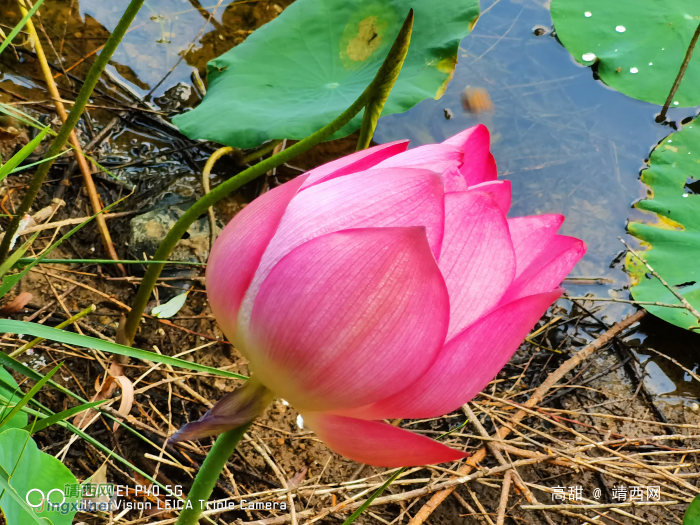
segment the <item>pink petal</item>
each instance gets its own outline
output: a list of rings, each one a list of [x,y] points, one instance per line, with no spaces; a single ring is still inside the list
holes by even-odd
[[[468,188],[467,183],[457,166],[451,166],[443,172],[442,176],[446,193],[467,191]]]
[[[366,419],[411,418],[423,418],[436,417],[453,411],[471,399],[489,383],[514,354],[525,337],[548,308],[560,295],[562,290],[558,289],[548,292],[523,298],[498,308],[472,325],[447,344],[432,367],[415,382],[393,397],[359,409],[342,411],[344,415]]]
[[[450,325],[447,336],[448,340],[467,326],[498,305],[514,278],[516,262],[507,222],[495,199],[488,193],[478,191],[459,192],[445,195],[445,232],[439,262],[450,296]]]
[[[236,336],[236,327],[239,308],[261,258],[276,230],[287,206],[307,176],[300,176],[262,195],[247,206],[231,220],[214,243],[206,269],[206,278],[209,303],[219,324],[229,339],[233,340]]]
[[[339,416],[307,412],[302,414],[305,422],[330,449],[339,454],[360,463],[389,468],[407,466],[418,466],[456,461],[464,458],[469,455],[453,449],[426,437],[377,421],[369,421]]]
[[[373,169],[377,169],[395,167],[407,167],[427,169],[440,174],[452,166],[459,167],[462,163],[463,153],[460,147],[456,146],[441,144],[427,144],[401,153],[383,161],[376,165]]]
[[[468,189],[489,192],[494,198],[498,204],[501,211],[506,215],[510,209],[512,199],[511,184],[509,180],[496,180],[478,184],[471,187]]]
[[[560,227],[564,220],[564,216],[557,214],[544,215],[509,218],[508,222],[516,255],[517,264],[516,277],[522,274],[544,250],[549,240],[553,238]]]
[[[313,169],[306,173],[308,178],[301,190],[328,180],[352,173],[357,173],[371,168],[380,162],[392,157],[405,151],[409,143],[408,139],[380,145],[351,154]]]
[[[359,406],[395,393],[426,370],[442,348],[449,321],[449,300],[443,279],[432,255],[422,227],[406,228],[373,228],[343,231],[318,237],[293,250],[276,265],[263,284],[255,301],[250,322],[250,333],[246,340],[251,368],[262,383],[300,409],[318,411]]]
[[[547,242],[538,257],[516,278],[504,297],[503,302],[509,302],[519,298],[553,289],[560,284],[586,252],[586,246],[584,242],[578,239],[571,237],[556,235]]]
[[[442,142],[442,144],[457,146],[463,149],[464,155],[463,165],[460,170],[466,181],[469,186],[496,179],[497,175],[497,170],[495,160],[489,149],[490,145],[490,135],[486,126],[481,124],[467,129]]]
[[[298,194],[289,205],[276,233],[263,257],[257,272],[243,302],[240,319],[241,324],[247,324],[256,294],[272,267],[294,248],[318,236],[337,231],[354,228],[424,226],[433,253],[439,253],[444,227],[444,197],[442,179],[431,171],[407,168],[389,168],[381,170],[372,170],[340,177],[306,189]]]

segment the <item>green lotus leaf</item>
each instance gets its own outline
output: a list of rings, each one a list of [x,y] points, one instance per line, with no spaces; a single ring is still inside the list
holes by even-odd
[[[0,365],[0,421],[11,411],[11,407],[21,400],[24,394],[20,389],[9,372]],[[12,428],[22,428],[28,424],[28,418],[26,413],[22,412],[18,412],[6,423],[0,428],[0,432]],[[5,401],[9,402],[10,408],[7,408]],[[9,385],[15,388],[10,389]]]
[[[693,499],[688,508],[684,516],[683,520],[682,525],[700,525],[700,494]]]
[[[46,509],[36,512],[28,508],[26,504],[27,493],[31,491],[28,502],[32,505],[38,505],[42,497],[41,494],[48,495],[51,490],[50,500],[54,503],[60,503],[64,500],[63,491],[66,484],[77,484],[76,478],[58,459],[39,450],[36,444],[27,431],[16,429],[10,429],[0,433],[0,475],[7,473],[9,480],[9,487],[1,491],[0,507],[5,516],[8,525],[28,525],[32,523],[49,523],[46,518],[54,525],[71,525],[76,512],[66,508],[65,513]],[[66,495],[65,502],[74,502],[75,498],[70,499]],[[10,495],[11,488],[14,492]]]
[[[668,284],[673,286],[696,309],[700,309],[700,219],[700,124],[697,119],[685,126],[682,130],[667,137],[658,144],[650,156],[648,168],[642,171],[641,179],[649,188],[649,194],[647,198],[636,203],[634,207],[654,214],[656,218],[653,224],[634,222],[629,224],[628,231],[640,240],[648,250],[639,253],[648,263]],[[658,302],[666,304],[680,304],[679,300],[657,279],[649,274],[648,268],[632,254],[627,254],[626,268],[633,281],[631,291],[635,300]],[[700,323],[690,312],[684,309],[653,306],[644,306],[649,312],[673,324],[687,329]]]
[[[557,36],[578,63],[589,66],[597,61],[599,78],[609,86],[633,98],[660,105],[664,104],[678,73],[693,35],[700,22],[700,2],[696,0],[552,0],[551,13]],[[700,52],[696,52],[690,62],[674,101],[675,106],[691,107],[700,104]]]
[[[421,0],[297,0],[278,17],[253,33],[244,42],[208,64],[209,90],[198,108],[174,118],[174,122],[184,134],[193,139],[206,139],[234,147],[252,148],[270,139],[302,139],[329,123],[351,105],[370,83],[386,56],[410,9],[414,9],[415,19],[410,47],[400,75],[383,110],[383,115],[405,111],[426,98],[440,98],[453,74],[460,40],[467,35],[478,19],[479,0],[452,0],[448,2]],[[360,128],[362,112],[332,137],[346,136]]]

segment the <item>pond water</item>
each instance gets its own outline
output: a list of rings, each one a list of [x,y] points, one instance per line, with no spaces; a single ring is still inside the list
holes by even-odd
[[[406,113],[381,118],[375,138],[379,143],[409,137],[413,146],[441,140],[469,126],[482,123],[489,127],[500,176],[513,184],[513,214],[562,213],[567,219],[561,232],[584,239],[589,251],[572,276],[598,278],[598,284],[568,282],[566,288],[574,295],[627,298],[628,281],[619,261],[627,220],[650,220],[631,208],[632,203],[646,194],[646,189],[637,179],[651,148],[672,130],[653,121],[661,108],[629,98],[594,80],[590,69],[579,66],[551,34],[551,21],[547,0],[483,0],[481,18],[472,33],[461,44],[455,76],[442,99],[425,101]],[[200,4],[198,0],[148,0],[109,67],[112,77],[158,109],[171,111],[197,102],[196,72],[204,74],[206,62],[244,40],[248,34],[277,15],[291,0],[242,0],[232,3],[222,0]],[[64,69],[69,69],[104,41],[128,3],[124,0],[46,0],[41,15],[61,42]],[[650,346],[673,356],[689,369],[696,371],[700,360],[700,337],[651,319],[634,336],[639,357],[646,362],[651,390],[670,399],[692,399],[700,396],[689,376],[645,348]],[[476,115],[463,110],[460,96],[465,87],[486,89],[493,103],[493,109]],[[157,136],[145,137],[131,131],[124,136],[125,147],[140,141],[147,144],[144,154],[174,145],[160,142]],[[611,324],[631,311],[628,304],[601,302],[600,316]],[[8,82],[29,91],[38,85],[20,69],[5,71],[1,86]],[[678,122],[697,113],[696,109],[671,108],[669,119]],[[14,0],[0,0],[0,13],[11,14]],[[168,169],[181,170],[186,179],[187,166],[174,165]]]

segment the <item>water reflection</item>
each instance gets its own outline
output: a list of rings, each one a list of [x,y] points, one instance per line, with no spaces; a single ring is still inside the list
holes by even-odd
[[[138,96],[154,98],[161,96],[170,88],[179,83],[189,84],[194,68],[205,78],[207,61],[222,54],[241,42],[257,28],[274,19],[292,0],[266,0],[210,1],[202,4],[197,0],[149,0],[144,5],[112,59],[108,68],[113,75],[126,81]],[[129,2],[125,0],[106,2],[95,0],[46,0],[40,10],[40,20],[51,42],[47,49],[55,48],[62,59],[62,68],[82,78],[95,55],[105,43]],[[0,22],[5,29],[11,29],[21,18],[15,0],[0,0]]]
[[[513,215],[560,212],[568,217],[562,232],[585,239],[589,252],[575,270],[574,275],[612,278],[617,289],[626,284],[628,279],[619,268],[611,269],[610,264],[623,247],[617,238],[625,233],[625,221],[632,215],[631,204],[647,192],[636,179],[652,146],[672,130],[654,123],[654,116],[660,108],[624,96],[593,80],[590,69],[579,66],[549,32],[551,17],[545,3],[532,0],[486,0],[481,4],[484,13],[470,36],[461,42],[459,61],[454,78],[442,99],[425,101],[406,113],[382,118],[377,131],[377,139],[382,142],[410,136],[414,145],[441,140],[469,126],[484,122],[490,129],[500,177],[511,180],[514,194]],[[490,113],[463,112],[460,96],[465,87],[486,89],[495,107]],[[669,117],[678,120],[696,111],[676,109]],[[591,291],[603,296],[607,294],[605,288],[582,288],[574,292]],[[620,305],[605,307],[617,312]],[[454,117],[445,119],[446,108]]]
[[[655,394],[670,398],[690,398],[695,400],[700,399],[700,383],[692,377],[692,374],[700,375],[700,335],[691,332],[666,323],[655,317],[649,316],[641,324],[640,331],[627,341],[634,349],[648,375],[647,383]],[[664,356],[674,359],[678,364],[674,363]],[[687,370],[681,368],[679,364]]]

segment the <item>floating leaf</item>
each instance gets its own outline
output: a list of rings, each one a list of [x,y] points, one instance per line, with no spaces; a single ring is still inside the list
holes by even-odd
[[[693,35],[700,22],[700,2],[696,0],[552,0],[551,13],[557,36],[578,63],[589,66],[597,61],[598,73],[601,80],[611,87],[631,97],[656,104],[663,105],[676,78]],[[696,51],[690,62],[674,101],[674,105],[688,107],[700,105],[700,52]]]
[[[40,523],[48,525],[49,521],[55,525],[71,525],[76,512],[68,509],[66,513],[44,510],[40,512],[27,509],[26,498],[28,492],[37,489],[27,498],[32,505],[38,504],[42,496],[38,491],[45,495],[54,490],[49,499],[54,503],[61,503],[64,499],[63,492],[65,484],[77,484],[75,476],[56,458],[39,450],[27,431],[18,429],[10,429],[0,433],[0,475],[3,479],[3,485],[7,484],[9,478],[9,489],[6,485],[0,501],[0,506],[5,515],[8,525],[23,525],[33,523]],[[68,502],[72,501],[67,495],[64,501]]]
[[[189,138],[203,138],[234,147],[251,148],[271,139],[302,139],[326,125],[344,111],[368,86],[385,58],[410,8],[414,8],[415,18],[410,48],[400,75],[383,109],[383,115],[406,111],[425,98],[440,98],[453,74],[460,40],[467,35],[476,22],[479,12],[479,0],[453,0],[447,3],[424,0],[297,0],[276,19],[257,30],[241,44],[208,64],[209,90],[199,107],[173,120]],[[364,114],[360,113],[333,137],[345,137],[359,128]]]
[[[173,297],[169,301],[153,308],[151,313],[154,317],[161,318],[169,318],[175,316],[184,305],[187,298],[188,292],[186,292]]]
[[[23,395],[14,379],[9,372],[0,365],[0,398],[9,401],[9,407],[0,401],[0,419],[4,419],[8,415],[12,405],[16,404],[22,399]],[[19,412],[5,423],[3,428],[7,429],[12,428],[21,428],[27,425],[28,421],[27,415],[23,412]]]
[[[655,214],[658,220],[653,224],[633,222],[628,225],[629,233],[640,239],[648,250],[639,253],[667,283],[674,286],[696,310],[700,308],[700,196],[700,122],[694,120],[677,133],[672,134],[661,141],[651,154],[648,168],[642,171],[641,179],[650,189],[650,196],[636,203],[635,207]],[[658,302],[669,304],[680,304],[678,300],[659,280],[648,274],[648,268],[632,254],[627,254],[626,267],[633,279],[632,294],[635,300]],[[684,309],[653,306],[645,306],[649,312],[675,325],[686,328],[700,324],[690,312]]]

